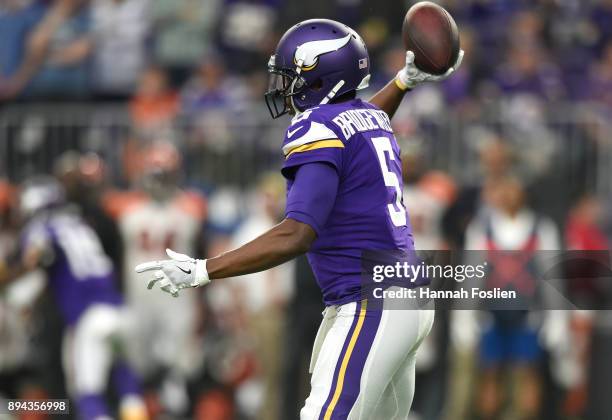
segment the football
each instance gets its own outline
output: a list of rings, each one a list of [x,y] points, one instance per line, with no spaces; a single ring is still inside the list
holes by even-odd
[[[402,28],[402,38],[406,49],[412,51],[415,55],[415,65],[421,70],[428,73],[438,75],[444,74],[456,62],[460,49],[460,40],[457,26],[454,20],[446,10],[437,4],[427,1],[417,3],[410,8],[405,17]]]

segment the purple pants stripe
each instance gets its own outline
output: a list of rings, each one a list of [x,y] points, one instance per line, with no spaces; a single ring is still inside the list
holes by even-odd
[[[367,301],[359,302],[354,319],[337,362],[329,395],[321,411],[319,420],[345,420],[358,397],[362,373],[380,323],[382,311],[378,310],[367,310]]]

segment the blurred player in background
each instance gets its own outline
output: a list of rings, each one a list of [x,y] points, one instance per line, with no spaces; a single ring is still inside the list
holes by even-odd
[[[280,406],[282,357],[283,351],[282,343],[283,318],[286,305],[293,291],[294,265],[291,261],[267,271],[234,278],[228,282],[235,290],[234,297],[238,303],[237,307],[243,308],[247,326],[255,342],[255,350],[258,366],[258,376],[263,388],[261,406],[257,418],[262,420],[277,419]],[[284,211],[285,182],[281,176],[273,173],[264,175],[260,181],[253,201],[255,209],[236,231],[233,238],[233,247],[241,246],[253,238],[265,232],[282,220]]]
[[[607,362],[612,348],[612,312],[603,311],[576,311],[572,320],[573,347],[577,353],[582,364],[579,378],[569,392],[564,405],[564,413],[570,414],[585,413],[585,418],[605,418],[612,408],[612,402],[609,397],[608,386],[611,370]],[[610,209],[610,205],[594,195],[588,193],[580,198],[569,214],[565,232],[566,248],[572,250],[604,251],[609,249],[609,236],[612,227],[606,217]],[[601,302],[610,301],[612,293],[608,287],[603,287],[609,282],[599,283],[593,280],[600,276],[596,274],[591,277],[580,276],[569,283],[569,289],[583,301]],[[591,261],[588,271],[596,273],[599,267]]]
[[[4,288],[0,287],[0,394],[7,398],[39,399],[46,398],[65,398],[67,394],[62,366],[62,339],[65,327],[52,293],[46,286],[46,278],[43,270],[37,269],[24,274]],[[18,246],[20,227],[18,205],[18,189],[10,184],[0,181],[0,261],[11,261]]]
[[[419,145],[409,144],[402,147],[402,162],[404,182],[403,198],[410,217],[416,248],[424,250],[439,250],[447,248],[442,231],[442,221],[444,213],[453,202],[456,196],[456,186],[452,178],[444,172],[427,168],[424,163],[424,157]]]
[[[201,294],[186,294],[181,297],[178,305],[165,296],[145,294],[141,279],[134,272],[132,268],[137,262],[163,257],[166,248],[175,248],[187,253],[202,253],[202,232],[206,209],[205,200],[196,192],[184,191],[179,188],[181,157],[174,146],[167,142],[156,142],[146,147],[142,153],[142,163],[138,189],[118,198],[122,205],[118,212],[118,221],[124,248],[124,287],[129,313],[130,326],[129,355],[138,371],[154,386],[161,385],[160,392],[161,403],[165,410],[175,414],[184,414],[188,408],[187,379],[197,372],[200,356],[197,333],[203,312],[201,305]],[[183,355],[179,361],[174,356],[179,353]]]
[[[23,299],[23,293],[13,293],[7,288],[0,293],[0,396],[8,398],[23,398],[22,393],[24,388],[28,386],[31,374],[30,369],[32,364],[28,357],[28,343],[32,320],[30,314],[24,309],[32,298],[30,294],[26,293],[27,299]],[[0,261],[6,261],[12,252],[14,239],[13,231],[14,227],[11,222],[11,205],[14,200],[14,187],[4,179],[0,179]],[[31,290],[37,287],[30,287]]]
[[[66,200],[77,206],[85,222],[95,231],[101,242],[105,254],[109,256],[118,270],[122,267],[123,250],[120,236],[116,222],[104,206],[104,199],[107,194],[107,169],[101,157],[94,153],[82,154],[73,150],[65,152],[56,159],[53,169],[54,176],[59,180],[66,192]]]
[[[403,198],[413,231],[415,249],[421,251],[441,250],[448,249],[442,233],[442,222],[444,213],[452,203],[456,195],[456,187],[451,177],[442,171],[432,170],[426,167],[421,145],[412,139],[413,143],[402,144],[402,173],[404,177]],[[443,408],[438,399],[440,395],[445,395],[447,378],[448,334],[448,311],[436,312],[436,320],[429,335],[425,339],[421,345],[416,363],[416,380],[420,385],[415,391],[415,398],[413,406],[413,415],[426,419],[438,418]]]
[[[121,298],[116,288],[113,264],[104,253],[98,237],[76,212],[66,206],[64,190],[54,178],[40,177],[27,181],[22,187],[19,204],[20,214],[26,224],[22,229],[18,259],[1,272],[0,283],[5,284],[20,277],[26,273],[43,268],[47,274],[49,284],[67,327],[63,345],[64,373],[67,380],[67,388],[76,403],[80,417],[84,419],[98,419],[109,418],[113,415],[107,406],[105,399],[105,388],[111,375],[120,401],[119,417],[126,420],[147,418],[144,402],[141,397],[139,380],[116,351],[122,347],[125,333]]]
[[[151,287],[158,281],[162,290],[178,297],[180,289],[205,285],[214,279],[254,273],[274,267],[306,252],[327,306],[311,359],[311,392],[300,414],[301,419],[362,419],[407,417],[413,399],[416,351],[433,324],[433,310],[369,310],[367,300],[361,300],[361,254],[364,249],[415,250],[408,217],[402,201],[402,179],[399,149],[390,124],[389,115],[393,115],[406,91],[421,82],[442,80],[453,72],[453,67],[443,76],[428,75],[415,68],[413,53],[407,52],[406,67],[368,103],[356,98],[357,91],[369,86],[370,64],[367,49],[361,37],[348,26],[331,20],[313,19],[294,26],[284,34],[269,62],[270,89],[266,95],[266,102],[273,118],[289,113],[294,116],[284,138],[282,150],[286,158],[281,172],[287,180],[288,197],[284,220],[244,246],[207,260],[199,260],[168,250],[170,260],[145,262],[136,267],[137,272],[152,271]],[[174,360],[180,359],[179,353],[171,353]],[[460,65],[461,53],[455,67]]]
[[[545,311],[541,320],[526,311],[510,310],[485,311],[478,343],[474,343],[478,349],[478,362],[482,370],[477,388],[475,410],[480,419],[495,419],[508,414],[520,419],[537,418],[541,408],[544,394],[544,380],[540,367],[545,351],[550,351],[550,363],[558,363],[570,344],[567,318],[564,311]],[[506,175],[485,186],[484,201],[486,206],[468,227],[466,234],[466,250],[485,250],[489,262],[487,280],[491,288],[498,283],[524,294],[528,293],[522,284],[529,284],[542,273],[537,252],[559,250],[561,245],[557,229],[552,221],[527,207],[524,185],[517,177]],[[462,316],[455,319],[457,329],[468,330],[463,334],[469,334],[473,324],[465,316],[476,315],[475,311],[458,311]],[[555,369],[559,380],[564,381],[565,369]],[[572,360],[564,359],[561,363],[567,368],[572,368]],[[505,401],[511,401],[512,413],[507,413]],[[518,251],[513,254],[502,251]]]

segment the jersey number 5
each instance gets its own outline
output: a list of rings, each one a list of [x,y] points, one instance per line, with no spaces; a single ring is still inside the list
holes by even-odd
[[[376,152],[380,165],[385,185],[395,190],[394,203],[389,203],[387,206],[391,220],[395,226],[404,226],[407,222],[406,211],[402,203],[402,192],[399,178],[398,178],[397,174],[391,171],[388,166],[385,154],[388,154],[390,160],[394,161],[395,157],[389,137],[376,137],[371,139],[376,151]]]

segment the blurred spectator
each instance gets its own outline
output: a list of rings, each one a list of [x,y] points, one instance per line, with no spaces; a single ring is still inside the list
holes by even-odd
[[[460,35],[461,43],[461,47],[465,53],[464,60],[461,66],[454,76],[444,81],[441,86],[444,92],[446,103],[452,106],[457,107],[459,112],[468,111],[465,109],[469,104],[472,108],[474,100],[472,96],[475,90],[473,85],[476,81],[477,73],[477,68],[480,57],[478,56],[479,52],[475,41],[476,34],[468,28],[462,28]]]
[[[130,111],[132,122],[139,138],[150,138],[161,135],[171,129],[173,122],[179,111],[179,97],[169,86],[166,74],[163,69],[156,67],[150,67],[141,74],[138,86],[134,96],[130,103]]]
[[[150,0],[97,0],[91,3],[93,56],[93,84],[94,92],[101,97],[114,98],[124,98],[133,92],[140,74],[147,64],[146,43],[151,25],[150,18]]]
[[[227,162],[234,160],[240,153],[236,140],[243,130],[237,112],[245,107],[247,92],[243,85],[243,80],[236,77],[228,76],[220,56],[212,55],[203,60],[191,79],[185,85],[181,93],[182,109],[188,122],[185,154],[187,161],[187,166],[197,171],[196,175],[191,172],[190,176],[205,180],[219,175],[213,171],[217,168],[204,162],[210,159]],[[225,164],[219,169],[233,178],[239,171],[239,165],[234,165],[235,170],[228,174]]]
[[[512,20],[507,35],[508,40],[511,46],[521,47],[537,45],[543,37],[545,23],[539,13],[534,10],[522,10],[512,16]]]
[[[278,18],[279,8],[282,2],[278,0],[224,0],[223,11],[219,19],[219,40],[227,62],[232,64],[231,71],[248,72],[253,71],[253,63],[267,63],[270,53],[275,48],[275,26]]]
[[[597,44],[601,49],[612,37],[612,0],[600,0],[595,3],[591,12],[590,18],[596,29],[596,34]]]
[[[570,211],[565,231],[565,236],[568,249],[581,250],[606,250],[610,247],[609,239],[605,230],[605,207],[599,198],[590,194],[579,198],[579,199]]]
[[[88,64],[86,60],[90,51],[88,38],[89,24],[89,17],[86,9],[82,7],[82,0],[59,0],[52,3],[42,2],[20,2],[11,0],[6,7],[6,16],[0,16],[0,30],[8,41],[2,51],[2,74],[4,78],[0,80],[0,99],[9,99],[23,95],[48,96],[59,98],[84,96],[88,91]]]
[[[529,94],[544,99],[550,100],[559,99],[563,94],[563,87],[561,83],[559,71],[555,64],[552,63],[539,45],[528,45],[513,46],[509,49],[505,60],[498,67],[495,78],[502,91],[507,95]]]
[[[198,64],[203,57],[209,54],[213,43],[213,31],[218,17],[221,0],[152,0],[151,11],[153,26],[152,30],[154,46],[153,55],[156,62],[169,69],[172,81],[182,83],[191,70]]]
[[[604,49],[600,58],[591,69],[590,80],[590,85],[588,90],[589,94],[589,98],[609,108],[612,107],[612,41],[606,44]]]
[[[460,252],[464,249],[467,229],[486,210],[487,204],[485,200],[483,191],[485,185],[492,185],[509,174],[515,158],[512,150],[504,139],[493,133],[486,133],[483,143],[479,150],[479,175],[477,184],[465,185],[458,193],[457,198],[444,214],[442,221],[442,228],[450,249]],[[450,314],[450,334],[452,346],[450,356],[454,361],[451,365],[449,374],[449,397],[444,409],[444,418],[453,419],[467,419],[472,417],[472,402],[473,396],[471,390],[475,387],[476,361],[474,354],[475,338],[479,327],[473,314],[466,310],[459,310]]]
[[[4,41],[0,45],[0,72],[3,90],[7,88],[8,78],[17,72],[23,59],[27,42],[27,35],[33,30],[43,17],[46,9],[43,4],[34,1],[14,0],[8,0],[0,4],[0,35]]]
[[[601,389],[605,387],[610,374],[610,368],[607,356],[612,348],[612,316],[609,310],[582,311],[574,316],[573,334],[576,350],[580,354],[581,369],[578,384],[571,391],[566,399],[564,407],[567,413],[573,415],[584,415],[588,418],[605,418],[612,409],[611,401]],[[575,206],[571,209],[566,226],[565,237],[568,249],[590,251],[611,250],[611,241],[606,228],[610,218],[606,216],[606,206],[599,197],[588,194],[579,199]],[[590,267],[581,267],[581,273],[591,273],[575,279],[570,277],[569,290],[575,301],[582,303],[581,307],[597,307],[602,304],[606,305],[612,298],[609,289],[601,284],[601,277],[592,263]]]
[[[495,135],[491,134],[481,147],[479,155],[481,175],[478,184],[465,186],[458,194],[456,201],[448,208],[443,220],[443,228],[446,240],[450,242],[451,249],[462,249],[464,245],[465,232],[467,227],[482,206],[482,187],[487,183],[492,183],[510,172],[514,158],[513,151],[505,140]]]
[[[487,184],[485,194],[487,209],[467,227],[465,250],[486,250],[488,263],[487,282],[490,287],[509,287],[529,300],[528,284],[534,287],[533,281],[543,269],[538,264],[537,252],[543,250],[559,250],[561,246],[556,228],[552,222],[533,212],[526,205],[524,188],[519,179],[505,176]],[[516,418],[538,418],[542,405],[542,376],[538,369],[543,350],[538,340],[538,332],[529,320],[527,311],[511,310],[495,310],[490,313],[479,343],[479,361],[481,370],[475,407],[478,418],[493,419],[504,416],[504,401],[513,401],[510,405]],[[546,318],[564,326],[564,318],[557,311]],[[559,342],[549,343],[544,340],[547,345],[557,345],[556,350],[560,350]],[[464,324],[454,324],[453,328],[465,328]],[[510,394],[506,394],[507,384],[511,384]],[[520,251],[513,255],[504,251]],[[514,267],[511,274],[508,267]],[[497,284],[505,284],[505,286],[493,286]],[[545,328],[542,333],[550,332]]]
[[[219,55],[212,54],[203,58],[193,75],[185,85],[181,93],[182,107],[187,114],[196,116],[217,110],[230,109],[234,106],[240,105],[236,103],[243,97],[244,89],[241,85],[241,80],[229,76],[223,60]]]

